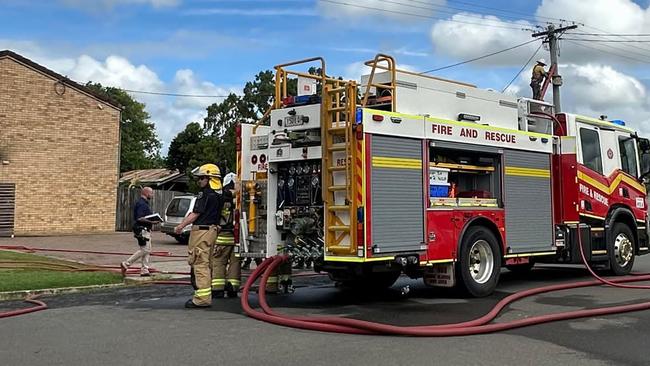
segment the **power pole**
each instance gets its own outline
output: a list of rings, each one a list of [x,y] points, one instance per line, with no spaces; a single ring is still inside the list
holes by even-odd
[[[558,72],[558,67],[557,63],[558,57],[558,53],[557,41],[560,35],[566,31],[577,28],[577,25],[573,25],[564,27],[557,28],[552,24],[548,26],[546,31],[535,33],[531,37],[547,36],[545,42],[549,42],[549,47],[551,63],[551,68],[556,70],[554,75],[552,75],[553,95],[553,103],[555,107],[555,113],[560,113],[561,111],[560,87],[562,84],[562,79]]]

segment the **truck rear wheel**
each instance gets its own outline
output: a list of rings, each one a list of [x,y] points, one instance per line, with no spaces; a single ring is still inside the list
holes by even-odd
[[[633,234],[630,228],[626,225],[620,222],[616,222],[612,227],[611,234],[608,238],[608,245],[607,249],[609,258],[611,271],[616,275],[620,276],[629,274],[632,269],[634,263],[636,247]]]
[[[501,266],[500,252],[498,246],[498,241],[492,232],[484,226],[469,227],[462,240],[459,253],[459,259],[456,268],[456,276],[459,288],[463,291],[474,297],[482,297],[490,295],[496,287],[499,277]]]

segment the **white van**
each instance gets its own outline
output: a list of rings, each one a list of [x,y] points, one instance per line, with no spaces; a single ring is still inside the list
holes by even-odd
[[[175,227],[182,222],[185,217],[192,211],[196,200],[196,196],[175,196],[169,203],[165,211],[164,221],[161,225],[161,230],[162,232],[175,238],[179,243],[186,244],[188,243],[189,236],[192,225],[191,224],[185,227],[180,235],[176,234],[174,231]]]

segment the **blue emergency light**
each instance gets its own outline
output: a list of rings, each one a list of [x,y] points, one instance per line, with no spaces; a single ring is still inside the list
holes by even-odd
[[[356,124],[361,124],[362,122],[363,116],[363,112],[362,108],[359,108],[359,106],[356,110]]]
[[[613,120],[610,122],[618,125],[623,126],[625,126],[626,125],[624,121],[622,120]]]

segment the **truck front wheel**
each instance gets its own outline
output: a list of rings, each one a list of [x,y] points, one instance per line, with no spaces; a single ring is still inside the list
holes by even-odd
[[[475,226],[469,228],[464,235],[460,246],[459,257],[456,267],[456,276],[459,288],[473,297],[482,297],[490,295],[496,287],[499,277],[501,266],[500,252],[498,248],[498,241],[492,232],[484,226]]]
[[[629,227],[621,222],[617,222],[612,226],[611,234],[608,238],[608,253],[611,271],[616,275],[620,276],[629,274],[633,267],[635,256],[635,246],[634,237]]]

